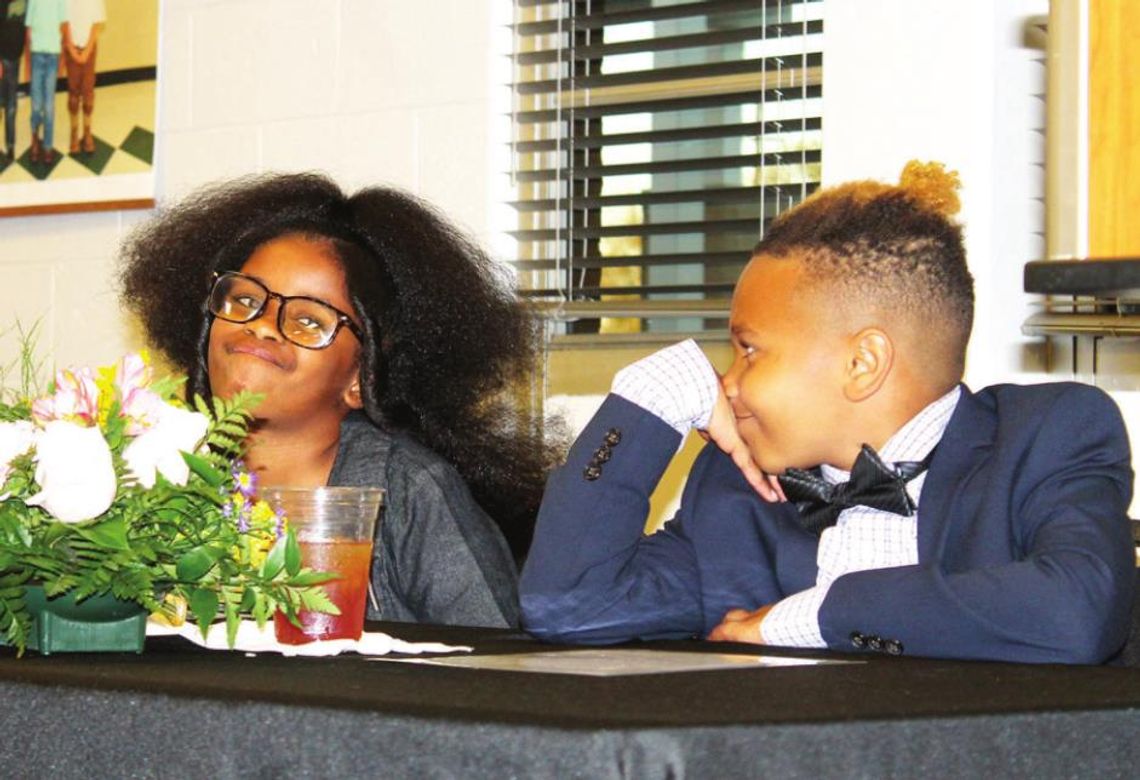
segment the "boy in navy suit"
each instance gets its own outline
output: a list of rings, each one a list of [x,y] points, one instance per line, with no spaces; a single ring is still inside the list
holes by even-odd
[[[863,181],[821,191],[774,221],[736,285],[730,321],[735,360],[720,379],[693,342],[677,344],[618,372],[612,392],[549,483],[520,588],[525,627],[538,637],[583,642],[690,636],[788,646],[945,657],[1100,664],[1119,651],[1127,635],[1136,561],[1127,517],[1132,481],[1129,445],[1118,410],[1103,392],[1083,384],[999,385],[974,393],[960,383],[972,321],[973,289],[959,226],[949,217],[957,211],[957,178],[939,165],[909,164],[898,187]],[[655,535],[641,535],[650,495],[684,434],[695,426],[711,440],[693,466],[677,516]]]

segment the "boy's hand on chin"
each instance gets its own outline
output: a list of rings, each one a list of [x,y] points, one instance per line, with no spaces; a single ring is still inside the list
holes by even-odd
[[[760,628],[761,623],[774,605],[769,604],[753,612],[741,609],[730,610],[724,617],[721,623],[713,629],[707,637],[708,641],[731,641],[758,644],[764,644]]]
[[[722,389],[718,395],[708,427],[700,432],[703,437],[711,441],[729,456],[741,471],[748,482],[764,500],[771,502],[787,501],[776,476],[767,474],[760,469],[753,459],[749,449],[738,433],[733,412]]]

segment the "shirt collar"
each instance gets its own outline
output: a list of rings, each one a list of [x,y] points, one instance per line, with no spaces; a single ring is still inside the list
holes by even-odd
[[[934,449],[943,435],[961,395],[961,385],[955,385],[951,390],[921,410],[890,437],[879,453],[884,462],[889,463],[904,461],[920,461]],[[824,464],[821,468],[822,477],[828,482],[833,484],[849,480],[849,472]]]

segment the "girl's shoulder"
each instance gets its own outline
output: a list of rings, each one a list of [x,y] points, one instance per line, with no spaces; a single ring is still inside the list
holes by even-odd
[[[330,484],[375,484],[388,487],[395,481],[450,483],[455,480],[462,481],[454,467],[440,455],[403,432],[386,430],[376,425],[362,413],[352,413],[342,425],[340,447],[330,480]]]

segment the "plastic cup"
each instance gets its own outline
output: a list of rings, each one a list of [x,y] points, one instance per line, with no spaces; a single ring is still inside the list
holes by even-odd
[[[362,635],[375,527],[385,491],[377,488],[337,487],[302,488],[268,487],[259,490],[259,497],[265,500],[277,511],[285,515],[288,525],[296,535],[303,565],[315,571],[336,572],[340,578],[321,585],[340,612],[339,616],[303,610],[298,615],[302,628],[295,626],[279,611],[275,616],[275,636],[280,643],[301,644],[316,640],[357,639]]]

